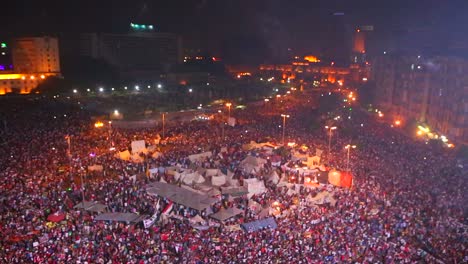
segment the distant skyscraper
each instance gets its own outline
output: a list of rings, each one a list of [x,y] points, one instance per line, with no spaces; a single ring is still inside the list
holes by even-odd
[[[15,72],[30,73],[60,73],[59,47],[57,38],[51,37],[28,37],[24,38],[17,38],[12,40],[11,45],[11,49],[13,64]]]

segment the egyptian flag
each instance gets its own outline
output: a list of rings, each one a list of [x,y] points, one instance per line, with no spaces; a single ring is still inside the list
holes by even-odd
[[[170,201],[169,202],[165,208],[163,209],[162,214],[169,215],[170,211],[171,212],[173,208],[173,203],[174,202]]]

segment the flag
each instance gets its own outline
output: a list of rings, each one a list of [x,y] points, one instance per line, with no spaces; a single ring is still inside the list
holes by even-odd
[[[173,208],[173,202],[171,201],[170,200],[167,206],[166,206],[162,212],[162,214],[168,215],[172,210]]]
[[[150,163],[145,164],[147,165],[146,168],[146,177],[150,178],[148,177],[150,177],[149,164]]]

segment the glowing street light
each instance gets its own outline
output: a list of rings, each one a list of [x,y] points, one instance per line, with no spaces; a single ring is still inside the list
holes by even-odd
[[[190,93],[194,92],[193,91],[193,89],[191,88],[187,91]]]
[[[281,116],[283,119],[283,124],[282,139],[283,145],[285,145],[285,130],[286,118],[289,118],[290,116],[291,115],[281,114]]]
[[[99,90],[99,92],[104,92],[104,88],[100,87]]]
[[[74,89],[73,92],[74,93],[76,94],[78,92],[77,89]]]
[[[157,88],[160,88],[158,89],[162,88],[162,85],[161,84],[157,84]]]
[[[99,121],[94,124],[94,125],[96,128],[100,128],[104,126],[105,125],[101,122]]]
[[[230,118],[231,109],[232,103],[228,102],[227,104],[226,102],[226,107],[228,107],[228,118]]]
[[[337,127],[336,126],[328,127],[330,126],[325,126],[325,128],[329,131],[329,135],[328,152],[328,162],[330,161],[331,147],[331,143],[332,131],[337,129]]]
[[[139,86],[137,84],[135,87],[135,90],[139,91],[137,90],[139,90]]]
[[[401,120],[397,120],[394,122],[395,126],[400,126],[401,124]]]
[[[349,167],[350,155],[350,151],[353,147],[353,149],[356,148],[356,145],[351,145],[349,144],[345,146],[345,149],[347,149],[347,171],[349,171]]]

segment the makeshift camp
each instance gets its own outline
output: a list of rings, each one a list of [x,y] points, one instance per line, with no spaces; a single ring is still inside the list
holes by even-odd
[[[104,213],[95,217],[96,222],[97,221],[107,221],[120,222],[133,223],[137,223],[142,221],[148,217],[147,215],[140,215],[133,213]]]
[[[226,182],[226,177],[225,175],[222,175],[218,176],[214,176],[211,178],[211,182],[213,186],[220,186],[225,184]]]
[[[267,190],[266,189],[263,182],[258,180],[259,179],[252,178],[254,179],[245,179],[244,182],[247,187],[248,192],[248,196],[249,198],[254,195],[263,193]]]
[[[189,219],[189,222],[192,224],[200,224],[204,225],[206,223],[206,219],[205,221],[201,216],[197,214],[197,215]]]
[[[329,205],[334,206],[336,205],[336,201],[333,196],[332,194],[327,191],[324,191],[319,193],[314,197],[313,198],[310,194],[307,198],[307,202],[310,204],[320,205],[327,204],[331,204]]]
[[[267,177],[268,181],[273,183],[274,184],[278,184],[280,180],[280,177],[279,177],[277,172],[276,171],[272,171]]]
[[[132,154],[139,153],[145,153],[147,152],[146,147],[145,141],[143,140],[138,140],[136,141],[132,141],[131,144]]]
[[[241,196],[247,194],[248,192],[247,187],[243,186],[241,187],[222,187],[221,189],[221,193],[224,195],[229,195],[235,197]]]
[[[206,152],[205,152],[197,154],[189,155],[188,158],[191,162],[195,162],[204,160],[212,156],[212,152],[210,151]]]
[[[81,202],[75,205],[74,208],[77,209],[83,209],[87,211],[99,213],[107,211],[107,206],[98,202],[94,201],[84,201],[86,202]]]
[[[277,228],[277,224],[272,216],[269,218],[268,218],[251,222],[247,223],[241,224],[241,227],[247,232],[254,232],[259,230],[268,228],[271,229],[275,229]]]
[[[98,171],[99,172],[103,171],[103,167],[102,165],[98,165],[94,164],[96,165],[88,166],[88,172],[94,171]]]
[[[146,190],[148,194],[152,195],[166,198],[173,202],[184,206],[190,208],[201,211],[210,207],[214,203],[219,199],[212,198],[207,195],[203,195],[193,191],[170,184],[159,182],[154,182],[147,185]]]
[[[244,212],[243,210],[236,208],[230,208],[222,210],[221,210],[218,212],[209,216],[212,218],[220,221],[224,221],[237,215],[243,214]]]
[[[249,199],[251,200],[248,200],[248,205],[249,209],[257,213],[263,209],[261,205],[257,202],[253,200]]]
[[[264,159],[251,156],[247,156],[240,164],[240,166],[245,172],[250,173],[255,173],[259,172],[264,165],[265,164],[268,162]]]

